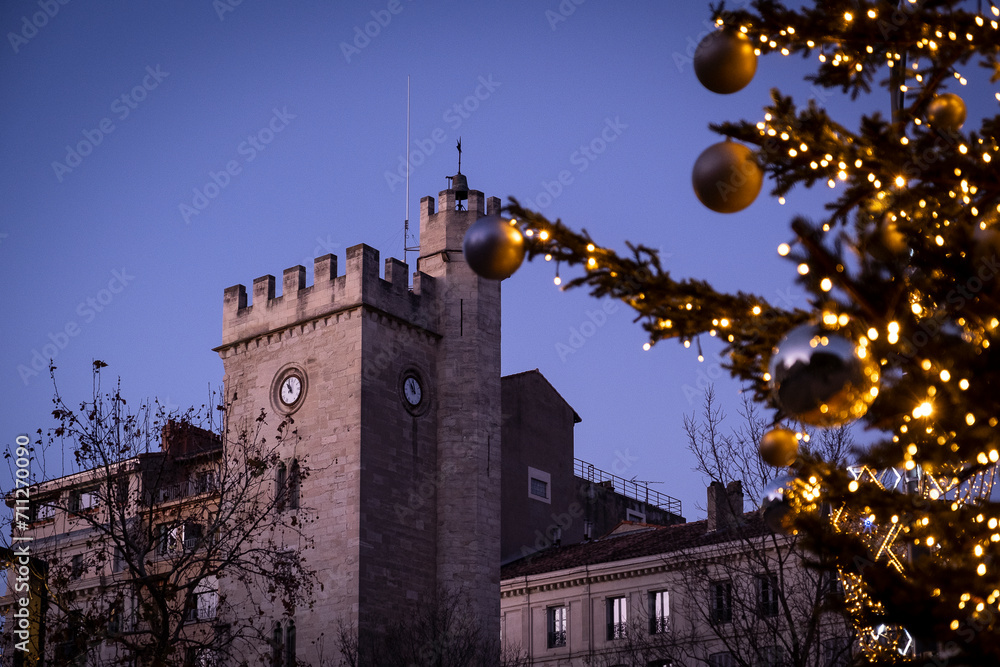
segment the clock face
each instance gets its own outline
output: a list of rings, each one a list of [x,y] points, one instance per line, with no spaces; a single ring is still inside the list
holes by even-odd
[[[280,398],[283,404],[290,406],[294,404],[300,397],[302,388],[302,383],[300,378],[296,375],[290,375],[284,379],[280,387]]]
[[[421,402],[422,396],[422,388],[419,381],[416,377],[410,376],[405,379],[403,386],[403,392],[406,402],[411,406],[416,406]]]

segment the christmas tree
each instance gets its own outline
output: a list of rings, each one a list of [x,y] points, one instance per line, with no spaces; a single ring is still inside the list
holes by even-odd
[[[817,2],[811,7],[790,9],[775,1],[757,0],[746,9],[711,8],[718,30],[703,41],[695,55],[695,72],[706,87],[723,95],[741,89],[755,74],[758,55],[802,55],[816,63],[812,84],[858,97],[881,96],[883,112],[862,116],[856,130],[839,124],[814,102],[802,107],[776,89],[760,120],[711,125],[725,140],[706,149],[692,170],[696,194],[709,209],[730,213],[750,205],[765,181],[776,198],[799,186],[833,188],[824,220],[792,219],[793,238],[778,248],[811,297],[809,310],[784,310],[751,293],[719,293],[707,281],[673,278],[650,247],[630,244],[628,253],[613,252],[588,235],[522,207],[515,199],[506,209],[511,219],[480,219],[465,238],[466,261],[483,276],[496,279],[512,274],[525,256],[583,268],[562,288],[589,287],[593,296],[621,298],[637,311],[652,345],[670,337],[699,347],[703,333],[722,340],[730,373],[748,385],[756,400],[773,409],[775,429],[763,440],[761,456],[772,465],[789,466],[790,478],[774,495],[770,515],[778,527],[803,535],[820,565],[839,572],[863,657],[871,663],[999,664],[1000,658],[1000,507],[989,498],[998,460],[997,426],[1000,409],[1000,361],[994,339],[1000,337],[1000,176],[996,168],[1000,115],[967,123],[964,97],[993,95],[986,85],[965,87],[965,69],[987,67],[992,83],[1000,79],[998,8],[958,2]],[[857,452],[858,465],[845,469],[798,445],[805,427],[834,427],[855,421],[869,430],[868,443]]]

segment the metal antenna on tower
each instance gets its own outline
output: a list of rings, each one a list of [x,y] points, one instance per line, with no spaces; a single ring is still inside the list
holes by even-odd
[[[407,80],[406,130],[406,147],[404,153],[406,164],[405,193],[404,243],[404,263],[408,264],[407,255],[408,251],[419,251],[420,247],[419,244],[410,246],[409,225],[409,179],[410,171],[409,156],[410,114],[410,78],[408,75]]]

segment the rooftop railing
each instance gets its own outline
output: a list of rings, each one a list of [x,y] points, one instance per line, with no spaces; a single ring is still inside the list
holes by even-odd
[[[587,481],[603,485],[622,495],[662,509],[677,516],[681,516],[681,501],[668,495],[649,488],[647,483],[632,480],[628,480],[602,470],[583,460],[575,458],[574,472],[576,476]]]

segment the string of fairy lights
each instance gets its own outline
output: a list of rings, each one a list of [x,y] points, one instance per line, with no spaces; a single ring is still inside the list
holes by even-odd
[[[469,266],[482,276],[500,280],[514,273],[525,257],[555,263],[554,283],[562,290],[587,286],[593,296],[622,299],[636,310],[652,345],[672,337],[701,353],[701,334],[720,339],[729,372],[746,383],[756,399],[776,407],[775,427],[760,440],[761,458],[795,473],[775,494],[777,525],[799,533],[839,572],[860,647],[871,662],[917,655],[932,639],[940,646],[974,626],[981,631],[962,645],[968,664],[995,664],[1000,648],[994,615],[1000,610],[1000,512],[989,502],[1000,458],[995,431],[1000,400],[991,389],[1000,302],[994,258],[1000,254],[1000,180],[994,166],[999,154],[1000,114],[965,132],[966,102],[944,87],[970,84],[962,70],[975,56],[1000,81],[1000,9],[993,4],[971,13],[954,2],[823,2],[793,11],[771,0],[759,0],[746,10],[713,9],[717,31],[706,37],[695,53],[695,73],[708,90],[727,95],[743,88],[755,75],[758,56],[769,54],[816,56],[814,84],[858,97],[881,75],[892,100],[892,114],[863,116],[857,132],[835,123],[817,103],[801,108],[775,90],[761,120],[711,125],[726,140],[708,147],[695,163],[691,180],[698,198],[710,209],[733,214],[754,202],[765,176],[781,205],[795,186],[825,185],[833,191],[826,218],[817,224],[796,216],[791,225],[795,238],[778,246],[777,253],[794,264],[798,282],[813,295],[812,310],[785,310],[749,293],[722,294],[702,280],[672,278],[653,249],[635,244],[623,255],[512,200],[505,210],[511,219],[490,216],[473,223],[462,246]],[[799,446],[809,438],[805,426],[836,426],[858,420],[882,434],[849,470],[831,466]],[[561,267],[579,267],[582,272],[564,281]],[[856,554],[865,554],[871,566],[858,567]]]

